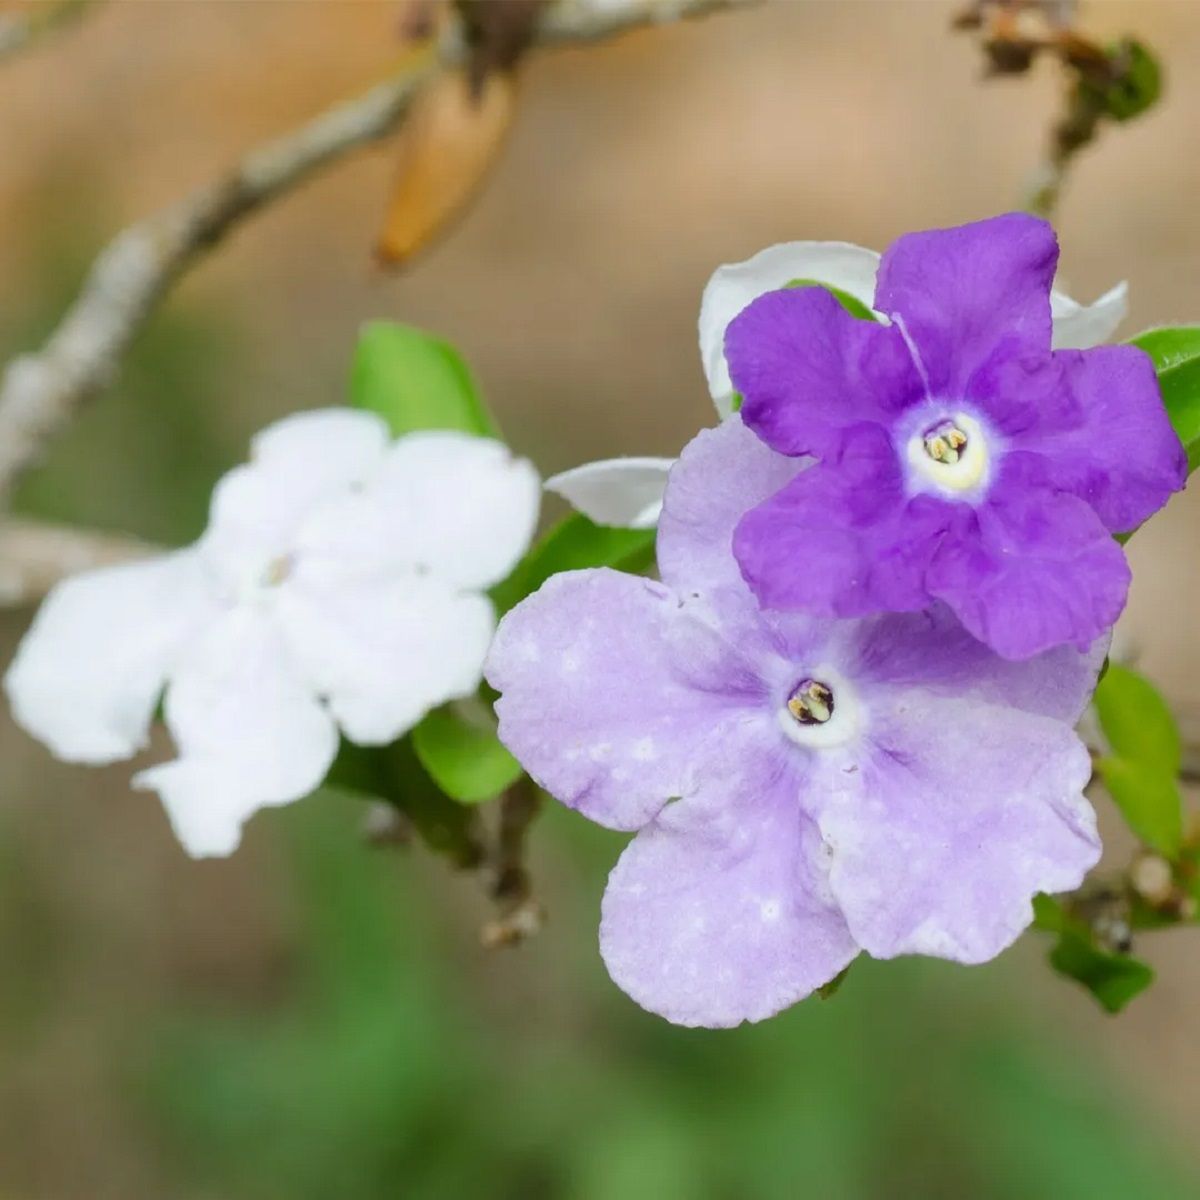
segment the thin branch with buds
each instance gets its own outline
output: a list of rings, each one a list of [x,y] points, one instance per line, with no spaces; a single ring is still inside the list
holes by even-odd
[[[401,126],[418,91],[440,72],[462,65],[469,51],[457,34],[442,39],[391,79],[250,154],[223,177],[170,208],[120,232],[96,259],[80,292],[42,348],[12,360],[0,379],[0,503],[8,498],[18,477],[38,461],[48,443],[67,426],[82,405],[113,379],[122,356],[170,286],[244,220],[357,148],[381,139]],[[635,28],[700,15],[754,0],[634,0],[609,8],[567,2],[546,8],[534,33],[534,44],[592,43]]]

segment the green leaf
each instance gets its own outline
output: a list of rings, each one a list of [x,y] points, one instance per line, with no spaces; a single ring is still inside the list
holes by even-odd
[[[1156,56],[1143,44],[1132,39],[1126,39],[1107,49],[1106,54],[1113,69],[1111,78],[1103,80],[1085,76],[1078,86],[1091,105],[1117,121],[1126,121],[1143,113],[1159,100],[1162,89],[1162,71]]]
[[[1129,955],[1114,952],[1100,946],[1088,926],[1068,912],[1057,897],[1041,894],[1034,896],[1034,928],[1059,935],[1049,954],[1049,962],[1056,971],[1078,982],[1090,991],[1107,1011],[1116,1013],[1153,981],[1154,973],[1148,965]]]
[[[794,288],[817,287],[822,288],[831,294],[852,317],[875,322],[876,318],[872,310],[859,299],[840,288],[817,280],[800,278],[789,281],[784,287],[790,289]]]
[[[363,328],[357,344],[351,369],[350,394],[353,406],[382,415],[395,437],[418,430],[452,430],[496,438],[501,435],[464,362],[452,345],[410,326],[386,322],[371,322]]]
[[[1111,663],[1095,693],[1094,702],[1101,728],[1114,755],[1161,771],[1170,776],[1177,776],[1181,762],[1181,740],[1177,725],[1161,693],[1142,675],[1118,663]]]
[[[1094,702],[1099,722],[1112,754],[1100,760],[1096,768],[1130,828],[1144,842],[1174,861],[1182,846],[1182,800],[1176,779],[1181,765],[1181,741],[1178,727],[1162,695],[1144,676],[1117,663],[1112,662],[1097,689]]]
[[[494,798],[514,783],[523,773],[520,765],[505,748],[497,736],[495,719],[489,707],[480,699],[453,702],[432,711],[413,729],[411,737],[416,755],[429,775],[448,796],[462,804],[474,804]]]
[[[1200,356],[1200,326],[1163,326],[1149,329],[1129,339],[1130,343],[1144,350],[1153,360],[1156,371],[1163,372]]]
[[[499,614],[503,614],[536,590],[554,574],[565,571],[605,566],[632,572],[644,572],[654,563],[655,529],[635,530],[597,525],[579,513],[572,513],[547,532],[527,554],[508,578],[493,589],[491,594]]]
[[[480,860],[481,850],[475,829],[476,815],[471,808],[452,800],[438,787],[422,765],[413,749],[411,736],[387,746],[362,747],[343,741],[324,786],[370,800],[382,800],[405,813],[424,844],[459,867],[475,867]]]
[[[1047,894],[1039,893],[1034,896],[1033,901],[1034,917],[1033,928],[1047,932],[1061,932],[1069,919],[1059,900],[1053,896]]]
[[[830,999],[839,991],[854,963],[850,963],[829,981],[817,988],[817,995],[823,1000]]]
[[[1091,992],[1104,1009],[1111,1013],[1117,1013],[1154,981],[1154,971],[1149,965],[1129,955],[1109,952],[1097,946],[1088,935],[1073,928],[1066,928],[1048,955],[1052,967],[1061,974],[1076,981]]]
[[[1182,799],[1175,776],[1149,764],[1126,759],[1109,757],[1099,760],[1097,767],[1107,789],[1132,831],[1145,843],[1173,861],[1181,851],[1183,836]]]
[[[1200,464],[1200,326],[1179,326],[1151,329],[1131,339],[1131,343],[1144,350],[1154,360],[1164,403],[1173,427],[1188,453],[1189,470],[1195,470]]]

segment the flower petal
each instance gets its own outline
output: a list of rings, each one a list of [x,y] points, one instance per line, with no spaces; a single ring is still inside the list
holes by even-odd
[[[1024,659],[1066,642],[1084,650],[1113,625],[1124,606],[1131,575],[1123,553],[1089,505],[1072,495],[1038,486],[1019,453],[1009,453],[987,501],[975,509],[960,508],[956,522],[941,542],[927,572],[928,593],[946,602],[970,632],[1006,659]]]
[[[827,291],[805,288],[768,293],[755,301],[730,323],[726,337],[726,351],[733,382],[745,399],[740,412],[746,424],[775,450],[792,455],[833,453],[844,430],[862,421],[890,423],[894,416],[923,397],[923,385],[901,332],[896,328],[853,318]]]
[[[389,743],[407,731],[431,709],[451,699],[467,696],[478,688],[495,620],[491,602],[483,595],[455,592],[438,579],[411,577],[377,580],[348,580],[315,564],[301,563],[295,575],[279,588],[278,616],[292,653],[313,690],[326,697],[331,710],[350,741],[366,745]]]
[[[95,570],[67,579],[52,590],[37,615],[4,679],[16,723],[47,744],[60,760],[103,764],[130,756],[146,743],[150,721],[172,664],[181,649],[216,612],[205,570],[194,551],[187,550],[148,560]]]
[[[808,462],[775,453],[747,429],[736,413],[716,428],[702,431],[687,445],[671,473],[667,487],[657,542],[657,561],[661,579],[681,593],[743,583],[732,553],[733,533],[744,513],[788,484]]]
[[[800,1000],[838,974],[859,951],[831,897],[827,880],[827,856],[815,827],[798,803],[799,780],[787,763],[762,746],[738,762],[706,770],[700,795],[668,806],[628,846],[610,876],[602,907],[601,952],[613,980],[643,1007],[683,1026],[727,1027],[768,1017]]]
[[[1010,706],[1034,714],[1054,718],[1074,727],[1088,706],[1111,641],[1106,633],[1084,653],[1063,644],[1025,661],[1003,659],[964,629],[945,605],[937,604],[924,611],[913,613],[888,613],[844,627],[846,672],[864,687],[913,688],[941,696]]]
[[[1090,776],[1090,757],[1068,724],[963,696],[945,697],[899,687],[889,696],[872,692],[870,746],[854,775],[828,773],[813,786],[819,794],[817,820],[831,854],[831,887],[856,940],[876,958],[916,952],[971,963],[987,961],[1011,943],[1032,921],[1032,897],[1039,892],[1061,892],[1078,886],[1101,854],[1093,813],[1082,792]]]
[[[952,506],[924,494],[906,500],[895,452],[884,429],[863,424],[850,432],[835,457],[801,473],[778,493],[746,514],[736,529],[732,546],[743,575],[762,604],[769,608],[807,611],[817,616],[858,616],[882,610],[913,610],[928,604],[924,575],[939,540],[951,521]]]
[[[636,829],[652,818],[670,799],[695,793],[702,748],[715,740],[725,754],[735,758],[747,729],[772,719],[762,705],[765,685],[692,607],[658,583],[605,569],[557,574],[503,619],[487,661],[487,679],[502,694],[496,706],[501,740],[544,788],[570,807],[613,829]]]
[[[238,845],[242,823],[259,808],[284,804],[301,797],[320,785],[337,751],[337,734],[331,717],[298,673],[268,613],[244,606],[231,611],[191,647],[190,652],[174,673],[166,694],[165,719],[178,748],[178,759],[141,772],[134,780],[135,786],[159,791],[177,836],[190,855],[197,857],[228,854]]]
[[[376,472],[358,494],[348,494],[316,511],[296,539],[300,555],[339,564],[347,577],[376,578],[402,571],[431,576],[452,587],[483,590],[507,576],[528,546],[536,525],[541,496],[538,474],[527,460],[515,458],[501,442],[448,431],[413,432],[393,443]]]
[[[732,411],[734,389],[725,357],[725,333],[730,322],[758,296],[780,289],[798,279],[835,286],[871,307],[879,258],[877,253],[848,243],[799,241],[770,246],[744,262],[720,266],[706,285],[701,303],[699,329],[701,355],[711,394],[722,419]]]
[[[1051,338],[1050,290],[1059,251],[1049,223],[1021,213],[1010,214],[950,229],[909,234],[897,240],[883,255],[879,272],[875,306],[893,318],[913,341],[929,383],[931,395],[968,396],[971,377],[997,353],[1009,357],[1047,352]]]
[[[658,522],[668,473],[675,462],[671,459],[647,457],[624,457],[590,463],[559,473],[545,481],[545,489],[561,496],[586,517],[600,525],[639,529],[653,528]]]
[[[252,442],[251,461],[228,472],[214,488],[208,529],[199,546],[234,587],[262,573],[274,559],[291,551],[293,536],[314,509],[351,486],[362,483],[379,465],[389,438],[386,423],[375,414],[345,408],[303,412],[284,418],[259,433]]]
[[[1082,305],[1060,291],[1053,290],[1050,297],[1053,326],[1052,343],[1054,349],[1088,349],[1103,344],[1110,339],[1128,312],[1128,286],[1123,280],[1090,305]]]
[[[1182,489],[1187,479],[1187,457],[1166,413],[1152,362],[1144,352],[1134,346],[1108,346],[1086,351],[1065,351],[1054,354],[1054,365],[1062,370],[1062,385],[1072,395],[1079,425],[1038,431],[1027,445],[1043,459],[1045,482],[1075,493],[1094,509],[1111,533],[1133,530],[1166,503],[1171,494]]]

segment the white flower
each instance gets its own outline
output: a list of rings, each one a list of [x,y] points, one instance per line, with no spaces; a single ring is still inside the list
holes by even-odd
[[[196,544],[155,559],[86,573],[61,583],[46,599],[4,680],[17,722],[67,762],[104,763],[128,757],[144,746],[159,699],[179,757],[137,774],[134,785],[158,790],[180,841],[195,856],[227,854],[238,845],[242,823],[259,808],[297,800],[322,782],[336,753],[339,727],[352,742],[383,745],[404,733],[433,707],[476,690],[496,619],[484,590],[507,575],[531,540],[539,505],[538,475],[498,442],[451,432],[418,432],[391,443],[384,421],[364,411],[330,409],[288,417],[257,435],[249,464],[233,469],[214,489],[209,528]]]
[[[721,420],[732,412],[734,393],[724,353],[724,334],[730,322],[757,297],[799,279],[836,287],[871,308],[880,256],[874,251],[843,242],[791,242],[768,247],[744,262],[718,267],[704,290],[699,319],[700,354],[712,399]],[[583,465],[548,479],[545,485],[597,523],[638,528],[656,525],[671,459],[619,458]],[[1089,306],[1081,305],[1057,289],[1051,293],[1054,348],[1086,349],[1108,341],[1127,312],[1127,285],[1122,281]]]

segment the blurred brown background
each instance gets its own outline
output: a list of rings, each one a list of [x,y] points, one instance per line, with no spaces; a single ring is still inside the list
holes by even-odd
[[[362,320],[380,315],[419,324],[454,340],[473,364],[511,442],[548,472],[611,453],[670,454],[712,417],[696,352],[695,323],[701,289],[712,269],[781,239],[841,239],[881,248],[904,230],[968,221],[1016,206],[1041,155],[1063,81],[1048,62],[1024,79],[981,82],[981,57],[969,38],[948,31],[955,5],[937,0],[777,0],[767,5],[592,48],[536,53],[523,74],[521,110],[508,151],[480,201],[452,236],[399,278],[380,275],[368,256],[393,172],[387,146],[355,157],[247,223],[182,285],[149,336],[175,356],[136,362],[31,484],[29,505],[162,538],[195,534],[203,502],[171,491],[182,475],[197,497],[264,421],[297,407],[340,402],[352,338]],[[240,1190],[175,1191],[113,1069],[113,1046],[136,1045],[143,1020],[173,1003],[266,1008],[286,989],[295,928],[271,814],[254,821],[245,849],[228,863],[189,865],[173,844],[154,798],[129,792],[127,767],[95,772],[61,766],[6,722],[0,733],[0,830],[5,836],[0,945],[7,1031],[0,1041],[0,1193],[43,1197],[242,1195]],[[8,347],[34,343],[94,251],[117,227],[198,187],[246,149],[369,85],[395,62],[396,3],[114,0],[62,38],[0,68],[0,334]],[[1100,0],[1083,6],[1083,26],[1101,35],[1138,34],[1165,58],[1167,98],[1145,118],[1105,133],[1072,173],[1058,217],[1065,281],[1075,298],[1088,301],[1122,277],[1132,285],[1127,335],[1157,322],[1200,319],[1200,153],[1200,3],[1188,0]],[[1140,946],[1162,973],[1157,986],[1120,1018],[1106,1018],[1039,964],[1044,945],[1025,943],[986,977],[1010,988],[1005,1002],[1072,1056],[1098,1061],[1129,1110],[1152,1117],[1181,1155],[1200,1168],[1192,1131],[1200,1120],[1200,940],[1180,930]],[[602,869],[534,947],[494,960],[475,949],[475,891],[414,855],[420,917],[448,905],[437,951],[478,984],[481,1020],[516,1029],[528,1013],[566,1043],[577,1036],[575,983],[560,974],[568,945],[591,947]],[[1136,580],[1127,628],[1142,664],[1175,699],[1200,705],[1200,497],[1192,489],[1132,543]],[[550,889],[569,886],[570,870],[546,861]],[[938,973],[949,1010],[962,973]],[[10,647],[28,616],[8,615],[2,629]]]

